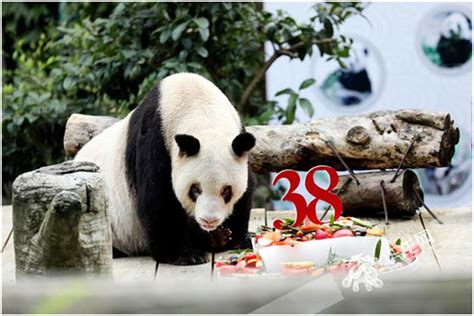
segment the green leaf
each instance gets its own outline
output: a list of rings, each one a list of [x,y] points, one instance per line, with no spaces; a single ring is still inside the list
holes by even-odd
[[[347,65],[339,59],[337,59],[337,61],[340,67],[344,69],[347,69]]]
[[[202,29],[210,27],[209,26],[209,22],[206,18],[202,17],[194,19],[194,21],[199,27],[200,28]]]
[[[208,52],[205,47],[201,46],[197,47],[195,47],[195,51],[202,57],[204,58],[208,57]]]
[[[291,94],[288,101],[288,105],[286,113],[286,122],[287,124],[291,124],[293,123],[295,119],[296,109],[296,104],[298,97],[298,95],[294,93],[295,94]]]
[[[191,39],[187,38],[183,38],[182,40],[181,38],[181,42],[185,49],[189,50],[190,48],[191,50],[192,44],[193,44]]]
[[[308,53],[309,48],[302,46],[304,47],[302,47],[298,49],[297,48],[297,53],[298,57],[302,62]]]
[[[334,31],[333,26],[331,22],[327,17],[324,21],[324,28],[325,32],[328,37],[332,37],[334,35]]]
[[[396,240],[398,241],[395,242],[396,245],[401,245],[401,239],[400,238]]]
[[[73,88],[73,87],[76,83],[76,81],[75,79],[70,77],[66,77],[64,81],[63,82],[63,88],[67,91]]]
[[[314,110],[313,107],[311,103],[308,99],[304,98],[300,98],[299,100],[299,104],[302,109],[305,113],[305,114],[311,118],[314,114]]]
[[[269,119],[270,120],[274,113],[272,109],[269,109],[263,112],[263,113],[259,115],[259,120],[261,123],[262,124],[268,124]]]
[[[267,30],[266,34],[266,38],[269,40],[273,40],[274,37],[276,32],[276,27],[277,26],[274,25],[270,26]]]
[[[379,260],[381,251],[382,240],[380,239],[379,239],[376,245],[374,256],[375,259],[378,260]]]
[[[293,94],[295,93],[292,89],[288,88],[281,90],[276,93],[275,96],[278,96],[286,94]]]
[[[175,41],[180,38],[183,32],[186,28],[189,23],[189,21],[187,21],[180,24],[174,28],[171,35],[173,40]]]
[[[348,46],[338,52],[338,56],[344,58],[345,58],[349,57],[350,49],[350,47]]]
[[[311,78],[309,79],[307,79],[302,82],[299,88],[299,90],[302,90],[307,88],[314,84],[315,84],[316,80],[315,80]]]
[[[331,214],[329,223],[331,227],[332,226],[334,225],[334,216],[335,215]]]
[[[171,34],[171,32],[170,28],[166,28],[168,29],[163,30],[160,35],[159,41],[161,45],[167,41]]]
[[[200,28],[199,31],[201,38],[204,42],[208,40],[210,34],[209,33],[209,29],[207,28]]]
[[[290,226],[294,224],[294,220],[290,218],[284,218],[283,220],[285,224]]]

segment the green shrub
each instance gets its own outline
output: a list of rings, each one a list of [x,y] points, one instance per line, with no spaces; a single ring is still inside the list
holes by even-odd
[[[113,10],[108,7],[100,9],[107,14],[111,12],[106,18],[97,17],[89,4],[74,4],[74,10],[66,8],[64,12],[80,12],[65,20],[60,26],[47,29],[35,42],[18,40],[12,57],[17,67],[4,73],[3,100],[3,192],[8,194],[9,183],[20,173],[65,159],[62,147],[62,141],[65,122],[72,113],[106,114],[121,117],[137,106],[149,89],[159,80],[173,73],[186,71],[202,74],[217,84],[237,107],[246,124],[266,124],[272,118],[288,124],[294,122],[296,107],[300,106],[309,116],[314,111],[310,101],[299,97],[299,91],[285,89],[279,93],[288,95],[288,107],[265,98],[264,74],[274,61],[282,56],[302,59],[312,54],[316,47],[321,56],[340,60],[348,56],[351,40],[333,31],[350,16],[362,12],[362,5],[355,3],[316,4],[313,8],[314,14],[307,23],[300,24],[283,12],[273,14],[263,11],[260,3],[146,3],[113,3]],[[264,60],[263,47],[264,41],[269,41],[274,49],[268,60]],[[300,91],[315,82],[310,79],[301,84]]]

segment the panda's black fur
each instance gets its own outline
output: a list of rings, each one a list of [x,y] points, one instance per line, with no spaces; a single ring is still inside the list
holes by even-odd
[[[179,202],[172,188],[171,171],[171,157],[165,145],[162,121],[159,106],[160,87],[156,85],[131,115],[128,131],[125,156],[126,176],[130,188],[135,197],[136,209],[146,236],[146,246],[148,252],[156,261],[177,264],[194,264],[206,262],[206,251],[217,251],[239,246],[249,247],[249,239],[247,235],[252,196],[255,182],[253,173],[249,170],[249,174],[247,191],[235,205],[232,215],[221,225],[232,231],[231,239],[224,245],[223,238],[227,237],[222,228],[212,232],[207,232],[201,229],[192,217],[188,215]]]

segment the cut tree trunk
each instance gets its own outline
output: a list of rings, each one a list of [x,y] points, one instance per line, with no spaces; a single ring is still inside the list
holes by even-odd
[[[344,160],[350,168],[356,170],[397,168],[406,154],[402,168],[447,167],[454,153],[454,146],[459,142],[459,130],[454,125],[448,113],[416,110],[400,110],[398,111],[383,111],[357,116],[347,116],[317,119],[304,124],[257,126],[250,126],[245,129],[256,137],[257,141],[255,148],[251,152],[250,163],[254,172],[279,171],[285,169],[307,170],[316,165],[327,164],[339,170],[345,169],[331,147],[333,147]],[[67,122],[64,140],[65,153],[70,157],[74,157],[81,147],[93,137],[117,121],[115,118],[73,114]],[[410,152],[406,153],[411,146]]]
[[[110,228],[110,224],[106,215],[106,198],[101,174],[95,163],[70,161],[61,164],[46,167],[20,175],[13,184],[13,216],[14,242],[17,278],[34,275],[49,275],[67,272],[89,275],[111,277],[112,269],[112,244]]]
[[[411,170],[402,170],[392,183],[395,171],[379,172],[369,172],[357,173],[356,177],[359,181],[360,185],[351,179],[349,175],[340,175],[338,184],[332,191],[338,195],[343,204],[343,214],[347,216],[365,216],[384,215],[384,210],[380,183],[383,183],[384,192],[387,208],[388,217],[410,217],[415,215],[416,211],[422,204],[414,192],[418,192],[419,196],[423,199],[423,192],[420,186],[417,175]],[[350,183],[346,184],[347,180]]]

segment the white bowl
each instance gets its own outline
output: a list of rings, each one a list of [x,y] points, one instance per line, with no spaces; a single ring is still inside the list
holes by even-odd
[[[316,266],[326,265],[330,252],[335,253],[337,256],[349,259],[353,256],[361,255],[374,257],[377,242],[381,240],[381,248],[379,260],[380,265],[391,264],[389,241],[384,237],[365,236],[363,237],[343,237],[297,242],[294,246],[284,245],[275,245],[264,247],[260,246],[253,241],[254,249],[261,257],[267,273],[279,273],[282,269],[282,263],[309,261],[314,262]]]

